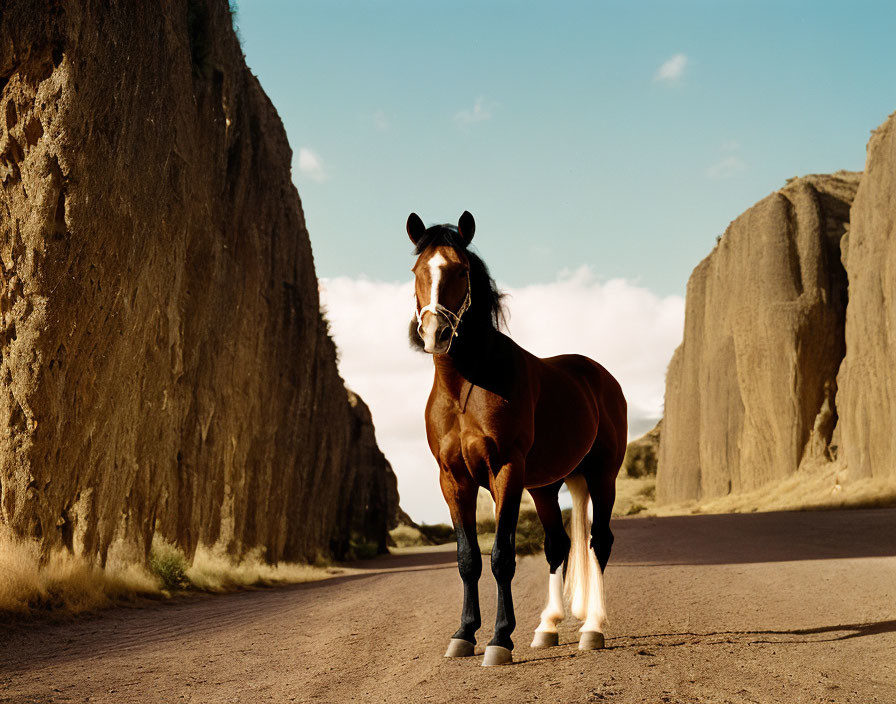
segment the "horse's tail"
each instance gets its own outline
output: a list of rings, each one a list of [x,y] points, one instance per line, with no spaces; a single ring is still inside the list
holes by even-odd
[[[572,498],[572,511],[570,523],[571,545],[567,561],[565,584],[565,595],[570,604],[571,614],[583,621],[587,615],[590,589],[591,569],[589,552],[591,535],[592,509],[589,491],[584,477],[579,475],[565,479]]]

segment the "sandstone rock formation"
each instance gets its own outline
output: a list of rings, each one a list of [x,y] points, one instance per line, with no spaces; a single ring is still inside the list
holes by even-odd
[[[346,466],[345,485],[349,489],[346,493],[346,501],[341,514],[348,525],[339,524],[338,543],[332,547],[335,554],[347,554],[353,539],[358,542],[373,541],[380,552],[386,552],[390,529],[397,526],[404,514],[398,504],[397,480],[388,462],[376,442],[372,418],[368,407],[358,395],[349,392],[351,415],[349,441],[350,455]],[[370,468],[384,468],[381,472],[371,473]]]
[[[793,180],[733,221],[713,252],[695,269],[688,283],[684,337],[668,368],[657,487],[658,503],[710,498],[749,490],[796,472],[801,463],[811,456],[829,453],[836,417],[833,405],[838,369],[844,354],[844,326],[847,290],[846,273],[840,259],[840,241],[849,223],[849,210],[861,175],[840,171],[832,176],[809,176]]]
[[[628,443],[620,473],[632,478],[639,478],[656,475],[657,471],[660,440],[663,420],[661,419],[654,428],[638,438]]]
[[[0,414],[0,519],[21,535],[40,536],[47,547],[64,545],[100,561],[143,558],[155,532],[191,552],[198,543],[223,543],[235,554],[262,545],[268,560],[313,558],[319,553],[344,550],[354,534],[381,544],[397,503],[394,476],[376,446],[368,413],[356,398],[351,405],[335,364],[335,350],[320,314],[316,278],[301,205],[290,176],[291,153],[278,115],[244,62],[225,0],[202,0],[83,3],[76,0],[8,0],[0,6]]]
[[[866,167],[851,212],[850,232],[844,242],[843,253],[849,280],[849,300],[845,327],[846,354],[838,376],[837,409],[840,417],[839,430],[842,457],[850,479],[867,478],[896,480],[896,113],[873,134],[868,145]]]

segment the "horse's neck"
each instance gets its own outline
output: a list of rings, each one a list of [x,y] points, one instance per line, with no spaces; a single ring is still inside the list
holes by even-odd
[[[474,331],[462,330],[454,342],[449,353],[435,356],[434,358],[437,381],[446,389],[457,395],[463,392],[466,382],[481,386],[487,385],[487,380],[483,378],[489,375],[499,356],[506,351],[501,343],[503,335],[493,328]]]

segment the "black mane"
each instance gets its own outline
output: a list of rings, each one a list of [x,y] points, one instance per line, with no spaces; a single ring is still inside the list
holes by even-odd
[[[506,320],[503,304],[504,294],[499,290],[486,265],[479,256],[469,249],[461,237],[456,226],[445,224],[430,226],[416,244],[414,254],[418,256],[431,246],[449,246],[463,253],[470,263],[471,305],[463,318],[457,334],[462,335],[465,330],[488,328],[497,330]],[[417,322],[415,318],[411,321],[409,333],[411,346],[419,350],[423,350],[423,342],[417,331]]]

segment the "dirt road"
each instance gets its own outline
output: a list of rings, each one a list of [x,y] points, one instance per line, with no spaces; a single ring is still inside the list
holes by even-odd
[[[451,547],[366,562],[359,573],[323,582],[106,612],[67,624],[19,628],[0,636],[0,702],[633,702],[790,702],[896,702],[896,509],[841,512],[789,513],[618,520],[614,524],[616,544],[606,578],[611,619],[605,651],[578,653],[574,622],[563,624],[560,647],[542,652],[527,648],[546,592],[546,565],[541,557],[520,559],[514,584],[518,621],[514,666],[481,669],[479,657],[447,661],[441,656],[459,617],[461,590]],[[490,636],[494,607],[493,582],[486,566],[482,582],[484,622],[477,653]]]

